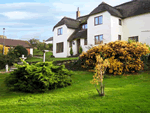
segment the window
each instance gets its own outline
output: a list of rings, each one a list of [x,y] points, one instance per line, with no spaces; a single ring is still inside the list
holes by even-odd
[[[87,24],[83,24],[82,27],[82,29],[87,29]]]
[[[95,25],[99,25],[102,24],[102,16],[97,16],[99,17],[95,17],[94,23]]]
[[[103,42],[103,35],[99,35],[95,36],[95,44],[102,44]]]
[[[69,47],[72,47],[72,41],[69,42]]]
[[[127,38],[130,40],[136,40],[134,41],[138,42],[138,36],[134,36],[132,37]]]
[[[119,21],[119,25],[122,25],[122,22],[120,18]]]
[[[63,52],[63,42],[59,43],[56,43],[56,53],[60,53]]]
[[[118,40],[121,40],[121,35],[118,35]]]
[[[84,45],[87,45],[87,39],[88,38],[84,39]]]
[[[58,31],[58,35],[62,35],[62,28],[59,28]]]

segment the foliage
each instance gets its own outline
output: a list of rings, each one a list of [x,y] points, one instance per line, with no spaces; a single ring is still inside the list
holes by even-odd
[[[47,44],[48,46],[47,50],[51,50],[52,52],[53,48],[53,44]]]
[[[96,84],[99,85],[100,83],[100,90],[96,88],[98,92],[100,96],[104,96],[104,89],[103,80],[104,76],[103,76],[105,72],[107,67],[109,67],[110,64],[109,63],[108,59],[103,60],[103,58],[99,55],[97,55],[96,58],[95,74],[93,77],[93,80],[91,82],[92,84]],[[94,86],[96,87],[96,85]]]
[[[28,41],[32,46],[33,47],[38,47],[36,46],[40,43],[39,39],[33,39],[35,38],[31,39]]]
[[[53,63],[51,62],[39,62],[34,65],[30,65],[23,61],[24,65],[18,65],[16,64],[17,69],[15,71],[11,72],[9,76],[6,78],[5,83],[8,89],[11,90],[27,92],[33,92],[31,93],[38,92],[44,92],[48,90],[64,87],[65,87],[71,84],[72,80],[71,78],[72,72],[67,70],[64,65],[58,66],[53,65]]]
[[[108,59],[110,63],[110,67],[107,70],[108,73],[111,73],[115,75],[117,74],[120,75],[127,72],[129,73],[133,72],[131,73],[137,72],[144,69],[143,61],[140,59],[142,55],[146,55],[150,53],[149,48],[144,44],[138,42],[134,42],[130,43],[126,41],[114,41],[116,42],[111,42],[105,45],[102,45],[96,46],[87,51],[86,54],[84,51],[80,56],[80,58],[83,64],[83,67],[87,68],[88,67],[94,68],[96,63],[96,56],[99,54],[101,54],[103,59],[109,58]]]
[[[71,57],[73,54],[73,50],[71,46],[70,53]]]
[[[27,56],[28,54],[28,52],[25,47],[24,47],[20,45],[19,45],[14,48],[14,52],[17,58],[21,57],[22,55]]]
[[[5,39],[7,39],[7,37],[3,35],[0,35],[0,38]]]
[[[0,69],[4,69],[6,64],[9,64],[7,65],[12,66],[14,62],[17,62],[17,59],[12,55],[13,56],[9,55],[4,55],[0,54]]]
[[[82,49],[81,45],[79,49],[79,54],[81,54],[83,50]]]
[[[15,52],[14,54],[14,49],[13,48],[9,48],[9,50],[7,54],[8,55],[4,55],[0,54],[0,65],[1,63],[0,68],[1,69],[5,68],[5,65],[8,64],[10,66],[12,66],[14,62],[20,61],[18,60],[20,59],[16,58]]]
[[[4,46],[4,54],[6,55],[8,53],[8,49],[9,47]],[[3,54],[3,45],[0,45],[0,53]]]

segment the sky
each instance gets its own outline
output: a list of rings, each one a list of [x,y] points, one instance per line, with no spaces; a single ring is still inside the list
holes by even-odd
[[[46,40],[51,37],[53,36],[53,28],[64,16],[76,19],[76,15],[77,7],[79,7],[80,12],[81,16],[87,15],[88,14],[102,2],[108,3],[109,5],[114,6],[130,1],[131,0],[74,0],[76,1],[68,0],[0,0],[0,35],[3,35],[3,28],[5,28],[5,32],[4,35],[9,39],[29,40],[33,38],[38,39],[41,41]]]

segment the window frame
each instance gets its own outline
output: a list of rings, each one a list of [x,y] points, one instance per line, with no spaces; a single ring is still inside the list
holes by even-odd
[[[64,34],[63,33],[63,31],[62,27],[60,28],[58,28],[57,34],[60,35]],[[62,33],[61,31],[62,29]]]
[[[94,18],[94,23],[95,27],[96,25],[100,25],[103,24],[103,19],[103,15],[95,17]],[[100,24],[100,20],[99,17],[101,17],[102,18],[102,22]],[[96,18],[98,18],[98,24],[96,24]]]
[[[122,25],[122,21],[123,20],[119,19],[119,25]]]
[[[131,36],[133,37],[128,37],[128,39],[132,40],[134,39],[135,37],[135,41],[138,42],[139,42],[139,37],[137,36]],[[136,40],[136,38],[137,38],[137,39]],[[133,38],[133,39],[132,39],[132,38]]]
[[[63,53],[64,51],[64,42],[58,42],[60,43],[56,43],[56,53]],[[62,50],[58,50],[58,45],[61,44],[62,44],[62,47],[59,48],[62,48]]]
[[[81,27],[82,31],[84,29],[87,29],[87,24],[83,24]],[[86,26],[86,27],[85,28],[85,26]]]
[[[118,40],[121,40],[121,35],[118,35]]]
[[[94,38],[95,42],[95,45],[99,44],[103,44],[103,34],[99,34],[101,35],[96,35]],[[98,42],[101,42],[99,43],[96,42],[96,37],[98,36]],[[100,36],[102,36],[102,41],[100,40]]]

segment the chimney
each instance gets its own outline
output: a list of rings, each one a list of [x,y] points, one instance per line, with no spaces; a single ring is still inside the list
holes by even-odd
[[[79,16],[80,18],[80,15],[79,6],[76,13],[76,20]]]

